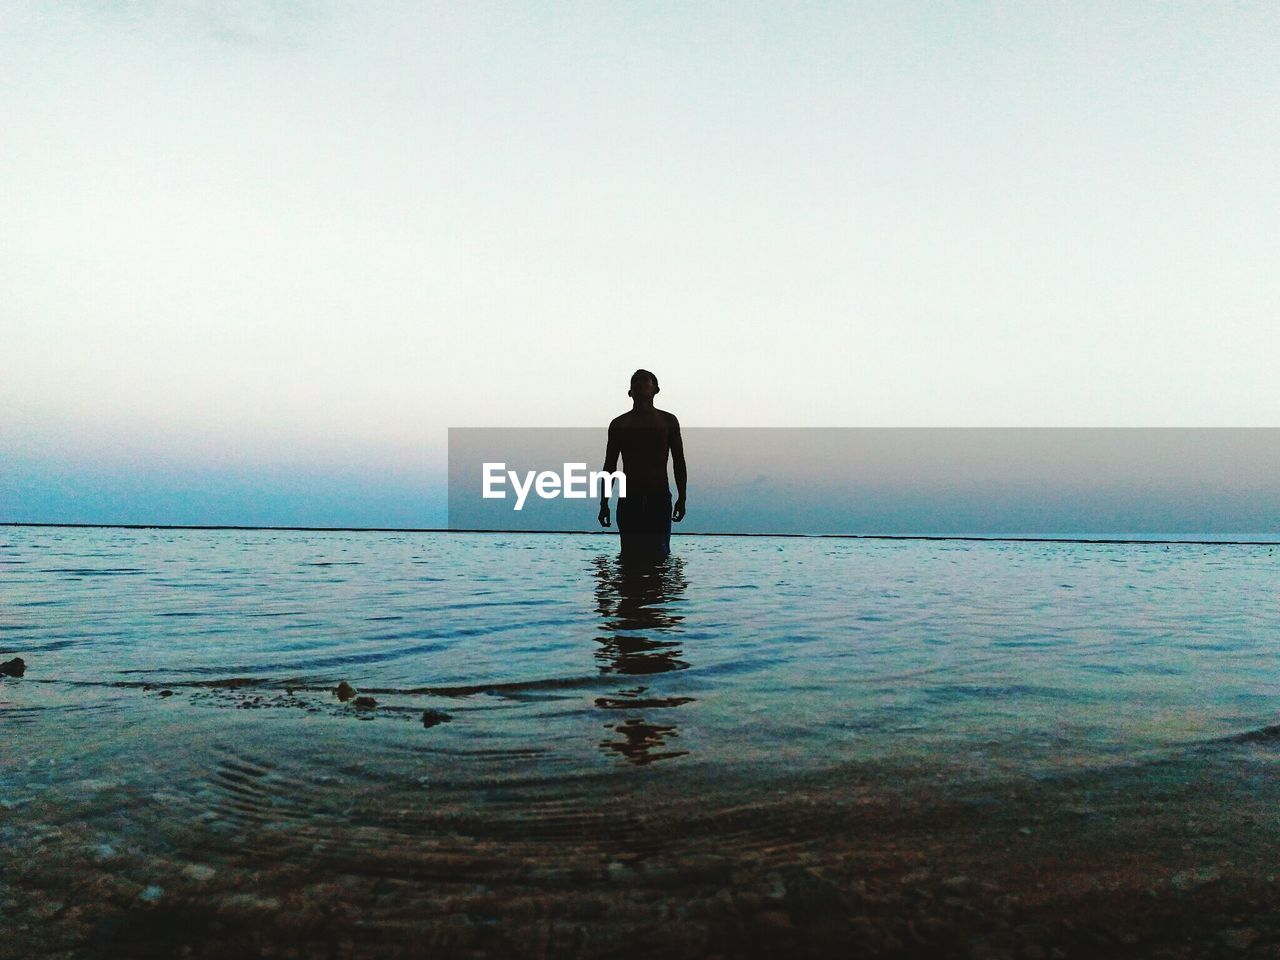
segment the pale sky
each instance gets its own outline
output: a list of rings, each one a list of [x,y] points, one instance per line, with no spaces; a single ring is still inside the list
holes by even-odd
[[[627,376],[640,365],[659,373],[662,405],[697,426],[1280,426],[1276,325],[1280,312],[1280,4],[1262,3],[513,3],[7,2],[0,9],[0,360],[0,519],[135,518],[194,484],[227,482],[222,498],[183,508],[220,523],[290,502],[291,489],[252,477],[355,478],[350,509],[369,517],[403,490],[442,478],[448,426],[597,426],[627,407]],[[315,514],[343,524],[343,495]],[[388,515],[416,515],[405,498]]]

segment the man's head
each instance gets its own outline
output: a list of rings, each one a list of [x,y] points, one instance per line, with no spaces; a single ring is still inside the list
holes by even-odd
[[[646,397],[651,400],[659,391],[658,380],[652,372],[644,369],[638,369],[632,374],[628,396],[635,398]]]

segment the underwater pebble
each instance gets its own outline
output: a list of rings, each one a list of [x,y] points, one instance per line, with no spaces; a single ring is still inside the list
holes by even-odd
[[[617,881],[627,879],[633,875],[633,871],[623,864],[614,860],[606,866],[606,875],[611,880]]]
[[[114,859],[117,855],[116,849],[109,844],[103,843],[90,847],[89,854],[94,861],[98,863],[102,863]]]
[[[1220,931],[1217,936],[1218,940],[1230,949],[1241,951],[1249,950],[1260,937],[1260,932],[1252,928],[1235,928]]]
[[[1170,885],[1177,890],[1184,892],[1220,879],[1220,872],[1214,868],[1206,868],[1198,870],[1185,870],[1174,874],[1170,880]]]
[[[44,898],[39,899],[31,906],[30,911],[33,917],[41,921],[46,921],[51,919],[65,908],[65,903],[61,901]]]
[[[221,905],[223,909],[236,912],[251,910],[273,911],[278,910],[280,905],[278,900],[272,897],[260,898],[250,894],[242,893],[229,895],[222,898]]]

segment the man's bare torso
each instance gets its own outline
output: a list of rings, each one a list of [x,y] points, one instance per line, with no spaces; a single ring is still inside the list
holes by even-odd
[[[675,416],[655,408],[648,411],[631,410],[617,417],[609,425],[610,442],[616,446],[622,460],[621,468],[626,477],[628,494],[666,493],[670,491],[667,472],[667,463],[671,449],[673,429],[678,429]]]

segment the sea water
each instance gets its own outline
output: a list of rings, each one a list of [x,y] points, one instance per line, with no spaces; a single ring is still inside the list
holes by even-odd
[[[1280,719],[1279,559],[1269,546],[688,537],[663,566],[628,568],[608,536],[422,534],[11,528],[0,534],[0,650],[26,659],[27,676],[2,686],[0,718],[43,754],[97,748],[128,766],[145,734],[188,728],[209,744],[226,724],[244,748],[282,754],[301,771],[325,768],[337,743],[355,746],[370,765],[413,751],[421,775],[465,780],[477,764],[488,772],[498,756],[506,777],[627,776],[627,767],[818,768],[883,754],[948,755],[970,748],[997,762],[1046,765],[1088,763],[1254,730]],[[342,681],[378,700],[373,710],[341,702],[330,692]],[[451,723],[422,727],[424,709],[449,714]]]
[[[493,882],[513,858],[546,870],[568,842],[634,842],[649,849],[719,829],[719,848],[772,848],[796,826],[733,813],[818,784],[837,797],[842,786],[1047,780],[1248,742],[1271,771],[1280,713],[1280,557],[1269,546],[676,536],[671,559],[656,566],[623,566],[613,536],[7,527],[0,531],[0,659],[25,658],[25,677],[0,679],[0,840],[11,864],[45,857],[68,875],[103,861],[153,899],[235,864],[243,879],[271,866],[362,862],[376,876],[413,850],[417,869]]]

